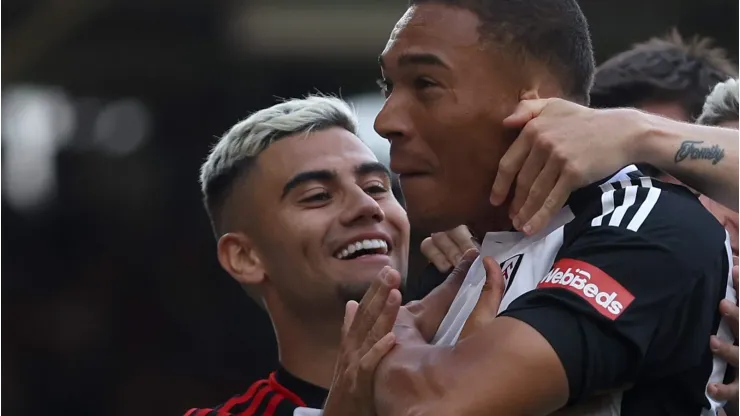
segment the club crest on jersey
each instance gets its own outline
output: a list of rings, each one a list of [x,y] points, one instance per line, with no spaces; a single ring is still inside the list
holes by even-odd
[[[504,261],[500,265],[504,280],[504,285],[505,287],[504,294],[508,291],[521,263],[524,254],[518,254]]]
[[[558,260],[552,267],[550,271],[538,284],[536,288],[563,288],[579,296],[587,302],[606,318],[613,320],[617,319],[630,304],[634,300],[634,296],[610,276],[597,267],[582,261],[567,258]]]

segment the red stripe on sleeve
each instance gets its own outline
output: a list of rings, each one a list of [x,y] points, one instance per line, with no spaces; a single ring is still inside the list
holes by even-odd
[[[240,413],[240,416],[256,416],[256,412],[260,405],[264,399],[265,395],[272,390],[269,385],[265,388],[260,389],[258,393],[254,397],[254,398],[247,409],[244,412]]]
[[[272,397],[268,403],[267,407],[265,411],[264,416],[274,416],[274,413],[277,407],[281,402],[284,398],[284,396],[283,396],[278,393]]]
[[[278,382],[275,375],[275,371],[269,375],[268,379],[271,388],[279,394],[283,396],[298,406],[303,407],[307,407],[304,401],[298,396],[280,384]]]
[[[193,416],[194,414],[198,409],[194,408],[189,410],[183,415],[186,416]]]
[[[226,402],[220,410],[224,412],[228,412],[235,406],[248,400],[255,395],[258,389],[268,384],[268,381],[263,379],[259,381],[252,384],[245,394],[238,396],[232,398]]]

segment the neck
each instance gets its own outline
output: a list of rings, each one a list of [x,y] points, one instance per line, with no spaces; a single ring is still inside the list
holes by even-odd
[[[270,315],[277,338],[280,364],[291,374],[307,382],[324,388],[329,389],[333,378],[341,338],[342,312],[340,307],[339,315],[329,319],[325,316],[315,316],[299,318],[286,309],[281,309],[280,312],[271,311]]]
[[[484,211],[473,220],[466,224],[475,237],[476,237],[481,243],[487,232],[508,231],[513,230],[512,222],[508,215],[509,205],[505,204],[500,207],[493,207],[489,205]]]

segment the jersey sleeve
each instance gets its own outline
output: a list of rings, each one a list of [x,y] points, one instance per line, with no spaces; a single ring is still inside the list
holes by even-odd
[[[571,402],[600,391],[618,388],[640,381],[656,380],[695,368],[708,353],[708,339],[720,323],[716,312],[719,301],[725,297],[730,260],[725,247],[725,230],[690,194],[670,188],[630,186],[604,193],[595,202],[584,207],[573,222],[565,226],[563,244],[549,273],[543,277],[535,289],[516,299],[502,315],[518,319],[533,327],[545,337],[558,355],[568,377]]]

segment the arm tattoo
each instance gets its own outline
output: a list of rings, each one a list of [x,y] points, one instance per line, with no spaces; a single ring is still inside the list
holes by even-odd
[[[711,160],[713,165],[715,165],[721,161],[724,157],[724,149],[718,145],[715,144],[710,147],[706,146],[702,147],[703,141],[684,140],[681,144],[675,156],[675,163],[679,163],[688,158],[692,160],[700,159]]]

